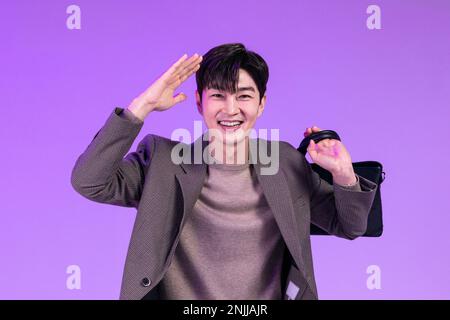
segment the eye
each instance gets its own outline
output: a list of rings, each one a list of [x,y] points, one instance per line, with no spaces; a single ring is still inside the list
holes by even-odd
[[[253,98],[251,96],[247,95],[242,95],[239,97],[243,98],[241,97]]]
[[[223,96],[220,94],[213,94],[210,96],[216,97],[214,96],[221,97]]]

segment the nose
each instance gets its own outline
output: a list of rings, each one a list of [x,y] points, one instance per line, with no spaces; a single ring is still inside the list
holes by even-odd
[[[229,98],[228,98],[224,106],[223,111],[225,113],[229,115],[234,115],[239,113],[240,111],[238,101],[232,97],[231,97]]]

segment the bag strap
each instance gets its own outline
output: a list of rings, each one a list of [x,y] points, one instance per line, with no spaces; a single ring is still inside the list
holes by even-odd
[[[301,142],[299,147],[296,149],[304,155],[306,155],[307,149],[309,145],[311,138],[316,143],[320,142],[321,140],[328,139],[333,139],[341,141],[340,137],[339,136],[335,131],[331,130],[321,130],[321,131],[313,133],[304,138]]]

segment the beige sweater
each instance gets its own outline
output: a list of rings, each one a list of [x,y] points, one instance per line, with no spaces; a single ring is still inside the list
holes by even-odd
[[[179,243],[169,269],[161,283],[161,299],[281,299],[281,266],[285,246],[276,222],[259,185],[252,166],[248,164],[231,165],[225,164],[208,165],[208,173],[199,198],[194,206],[192,214],[182,230]]]

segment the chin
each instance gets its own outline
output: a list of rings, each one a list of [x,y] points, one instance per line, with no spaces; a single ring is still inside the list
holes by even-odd
[[[244,141],[246,136],[245,132],[242,128],[238,130],[231,133],[224,133],[224,137],[222,140],[225,144],[230,145],[237,143],[239,144],[240,143]]]

